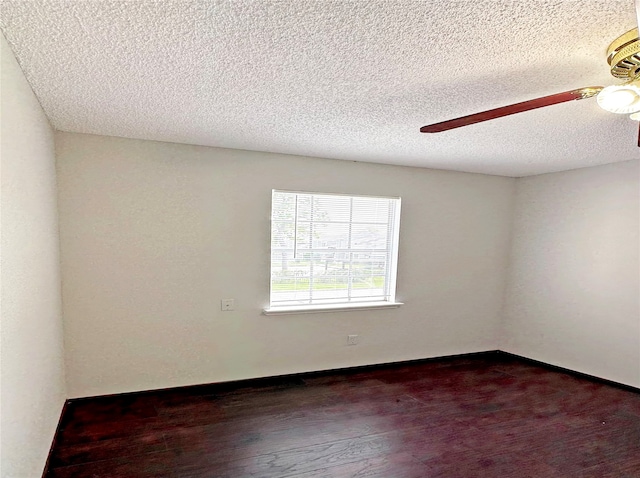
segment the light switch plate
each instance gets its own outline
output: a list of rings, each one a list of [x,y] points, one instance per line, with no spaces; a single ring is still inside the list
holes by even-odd
[[[234,299],[222,299],[221,302],[221,310],[224,311],[233,311],[234,309]]]

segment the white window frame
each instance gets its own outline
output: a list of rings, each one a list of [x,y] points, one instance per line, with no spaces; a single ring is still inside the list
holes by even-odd
[[[387,225],[388,231],[386,254],[385,294],[381,300],[370,301],[356,300],[357,296],[351,297],[349,294],[346,300],[333,303],[301,303],[285,305],[273,303],[273,252],[270,248],[270,283],[269,306],[263,309],[264,315],[274,315],[359,310],[396,308],[404,304],[396,300],[396,287],[401,206],[401,198],[394,197],[312,192],[281,190],[273,189],[272,194],[271,219],[270,224],[273,248],[274,222],[274,208],[275,202],[273,198],[278,194],[285,194],[296,195],[296,205],[298,195],[318,197],[337,196],[351,198],[353,205],[353,198],[382,199],[394,201],[393,213]],[[350,231],[354,225],[360,224],[350,218],[348,222]],[[297,240],[294,238],[294,254],[297,247]],[[297,226],[298,217],[296,210],[294,221]],[[351,249],[351,243],[349,243],[348,250],[358,251],[358,249]],[[309,223],[316,224],[312,218]],[[350,256],[349,263],[354,260]]]

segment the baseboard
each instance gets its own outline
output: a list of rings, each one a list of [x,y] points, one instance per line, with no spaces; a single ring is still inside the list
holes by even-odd
[[[55,431],[51,446],[50,447],[42,474],[42,478],[46,478],[49,469],[53,451],[56,446],[64,418],[69,405],[70,400],[65,400],[58,421]]]
[[[607,379],[581,372],[533,359],[513,353],[497,350],[498,355],[511,357],[534,365],[542,367],[562,373],[564,373],[584,379],[616,387],[637,393],[640,393],[640,388]]]
[[[154,394],[160,392],[180,392],[206,395],[231,389],[285,385],[290,386],[298,384],[302,385],[304,379],[339,373],[356,373],[410,365],[415,365],[433,362],[444,362],[459,359],[498,357],[509,357],[550,369],[592,381],[613,386],[640,394],[639,388],[543,362],[500,350],[490,350],[477,352],[401,361],[322,370],[230,381],[191,385],[102,395],[69,399],[65,404],[75,403],[98,398],[107,398],[133,396],[142,396],[146,394]]]
[[[279,383],[284,383],[302,379],[338,373],[356,373],[371,370],[390,368],[408,365],[468,358],[475,358],[495,356],[501,352],[497,350],[484,351],[467,353],[391,362],[321,370],[279,375],[210,383],[189,385],[137,391],[73,398],[67,402],[75,403],[98,398],[121,397],[132,395],[141,395],[172,391],[183,391],[187,393],[193,393],[210,394],[227,389],[270,386]]]

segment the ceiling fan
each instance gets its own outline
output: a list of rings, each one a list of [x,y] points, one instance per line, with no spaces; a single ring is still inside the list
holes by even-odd
[[[612,42],[607,51],[607,60],[610,66],[611,75],[626,82],[619,85],[585,87],[506,106],[481,112],[421,127],[419,132],[426,133],[437,133],[526,111],[570,101],[588,98],[595,96],[600,107],[610,112],[620,114],[630,114],[630,118],[640,122],[640,41],[637,27],[625,33]],[[640,25],[640,0],[635,0],[638,25]],[[640,148],[640,126],[639,124],[638,144]]]

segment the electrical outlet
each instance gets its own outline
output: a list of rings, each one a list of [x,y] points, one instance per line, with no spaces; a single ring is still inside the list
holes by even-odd
[[[359,343],[359,336],[357,335],[348,335],[347,338],[347,345],[355,345]]]
[[[221,301],[221,310],[224,311],[233,311],[234,309],[234,299],[224,299],[222,300]]]

